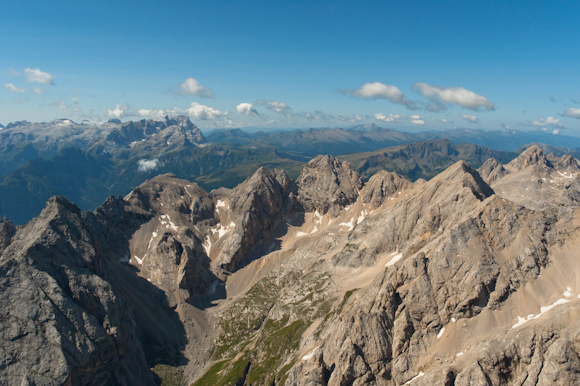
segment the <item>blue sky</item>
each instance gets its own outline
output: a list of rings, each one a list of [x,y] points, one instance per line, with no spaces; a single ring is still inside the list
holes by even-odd
[[[232,127],[288,128],[295,127],[341,127],[370,123],[402,130],[434,130],[462,127],[489,129],[544,130],[558,134],[580,135],[580,23],[580,1],[290,1],[158,1],[120,2],[20,1],[3,3],[0,30],[0,124],[21,120],[46,121],[64,117],[76,120],[102,121],[113,117],[128,120],[159,117],[165,114],[188,114],[201,129]]]

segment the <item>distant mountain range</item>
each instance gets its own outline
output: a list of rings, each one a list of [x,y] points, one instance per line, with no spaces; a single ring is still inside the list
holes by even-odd
[[[30,123],[25,121],[8,124],[0,133],[0,214],[21,225],[38,214],[51,195],[62,195],[75,202],[84,210],[95,209],[108,195],[125,195],[144,181],[162,173],[172,173],[178,177],[194,181],[207,190],[223,187],[233,188],[261,167],[286,169],[290,178],[296,178],[303,164],[316,155],[331,154],[349,161],[365,180],[379,170],[395,171],[412,180],[430,178],[458,160],[465,160],[477,168],[491,157],[505,164],[532,143],[539,143],[546,153],[552,152],[556,155],[577,155],[580,138],[559,136],[538,132],[488,132],[480,130],[455,130],[444,132],[405,133],[370,125],[363,125],[347,129],[317,129],[269,133],[261,132],[248,133],[239,129],[213,131],[206,136],[187,118],[182,116],[161,121],[147,120],[124,122],[113,120],[100,125],[78,124],[65,118],[46,123]]]

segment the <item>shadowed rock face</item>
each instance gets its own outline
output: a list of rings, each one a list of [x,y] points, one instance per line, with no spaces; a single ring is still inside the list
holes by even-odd
[[[308,164],[303,167],[302,171],[293,188],[293,194],[301,209],[307,212],[318,211],[322,214],[329,213],[336,216],[342,207],[346,206],[355,202],[363,185],[361,178],[356,172],[352,170],[349,164],[345,162],[341,163],[334,157],[329,155],[325,156],[318,156],[311,160]]]
[[[39,216],[17,231],[0,259],[0,281],[1,345],[3,354],[2,379],[7,384],[40,384],[47,385],[76,384],[154,384],[141,345],[135,335],[133,314],[123,298],[118,297],[115,291],[107,281],[102,253],[115,248],[107,245],[106,234],[115,230],[114,224],[102,223],[99,215],[82,216],[78,207],[60,197],[53,197]],[[130,222],[131,216],[128,212],[122,222]]]

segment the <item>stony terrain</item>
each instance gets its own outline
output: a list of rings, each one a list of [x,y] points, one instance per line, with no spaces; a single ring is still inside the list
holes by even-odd
[[[261,168],[236,188],[205,191],[198,185],[166,173],[145,182],[123,198],[110,198],[94,212],[83,212],[62,197],[51,198],[41,215],[26,225],[15,227],[7,220],[0,220],[0,348],[0,385],[67,384],[121,385],[126,384],[235,385],[567,385],[580,383],[579,311],[580,291],[578,249],[580,245],[579,162],[567,154],[559,158],[534,145],[506,165],[490,159],[477,171],[461,160],[430,180],[412,182],[392,172],[379,171],[365,184],[348,163],[321,155],[308,162],[295,182],[283,170]]]

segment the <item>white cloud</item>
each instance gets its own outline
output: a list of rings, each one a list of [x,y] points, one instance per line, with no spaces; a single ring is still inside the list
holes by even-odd
[[[327,120],[334,119],[334,116],[330,114],[327,114],[321,111],[317,110],[312,113],[308,112],[304,112],[297,115],[298,117],[302,117],[306,119],[307,121],[318,120]]]
[[[560,133],[560,130],[558,129],[554,129],[552,133],[552,134],[556,135]]]
[[[540,118],[536,121],[532,121],[530,125],[537,126],[553,126],[560,127],[563,125],[560,123],[560,119],[556,119],[551,116],[546,117],[548,118]]]
[[[283,114],[286,114],[291,108],[286,104],[285,103],[273,100],[258,100],[256,103],[259,105],[265,105],[267,109]]]
[[[207,106],[205,106],[195,102],[191,102],[191,107],[185,110],[192,118],[203,120],[212,120],[220,117],[229,115],[228,111],[222,112]]]
[[[24,71],[24,76],[26,81],[34,83],[47,84],[54,84],[53,77],[51,74],[42,71],[38,68],[32,69],[27,67]]]
[[[419,115],[411,115],[409,118],[413,120],[417,120],[421,118],[420,117]]]
[[[339,90],[340,92],[352,95],[353,96],[361,98],[384,99],[388,100],[396,104],[401,104],[411,110],[416,110],[417,108],[415,102],[408,100],[400,89],[393,85],[388,85],[378,82],[367,82],[360,87],[354,90]]]
[[[60,100],[62,101],[57,101],[50,103],[51,108],[57,110],[65,110],[69,107],[68,106],[64,100]]]
[[[565,111],[564,116],[572,117],[575,118],[580,119],[580,108],[570,108]]]
[[[14,84],[10,83],[6,83],[5,85],[4,83],[4,89],[6,89],[14,93],[23,93],[27,90],[16,87]]]
[[[147,160],[142,159],[138,161],[138,171],[143,172],[145,172],[156,169],[160,161],[156,158],[157,159]]]
[[[120,104],[116,104],[114,109],[109,108],[107,109],[107,113],[109,117],[117,119],[121,119],[121,118],[133,115],[134,114],[129,113],[129,106],[124,106]]]
[[[482,107],[488,110],[495,110],[495,105],[484,96],[475,93],[462,87],[442,87],[429,85],[425,83],[419,82],[413,85],[413,88],[418,89],[419,91],[424,97],[432,99],[436,101],[439,100],[449,104],[456,104],[462,107],[474,110],[477,110]]]
[[[239,114],[250,115],[258,115],[257,111],[253,105],[249,103],[242,103],[238,105],[237,104],[236,109]]]
[[[346,116],[338,116],[338,119],[341,121],[353,122],[357,122],[362,120],[370,118],[369,116],[362,116],[358,114],[354,115],[352,114],[350,114]]]
[[[421,119],[414,119],[410,121],[412,122],[410,123],[417,125],[425,125],[425,121]]]
[[[33,87],[32,90],[35,94],[40,95],[46,94],[45,93],[45,89],[38,87]]]
[[[184,82],[179,85],[181,90],[178,94],[185,95],[196,95],[205,98],[211,98],[213,95],[212,90],[202,85],[195,79],[190,77],[185,80]]]
[[[461,118],[462,118],[472,123],[478,123],[478,117],[473,115],[463,114],[459,114]]]
[[[445,119],[441,119],[439,120],[443,123],[447,123],[448,121]]]
[[[375,113],[374,116],[376,120],[387,122],[393,122],[397,119],[403,118],[400,115],[396,114],[395,115],[393,114],[386,115],[382,113]]]

